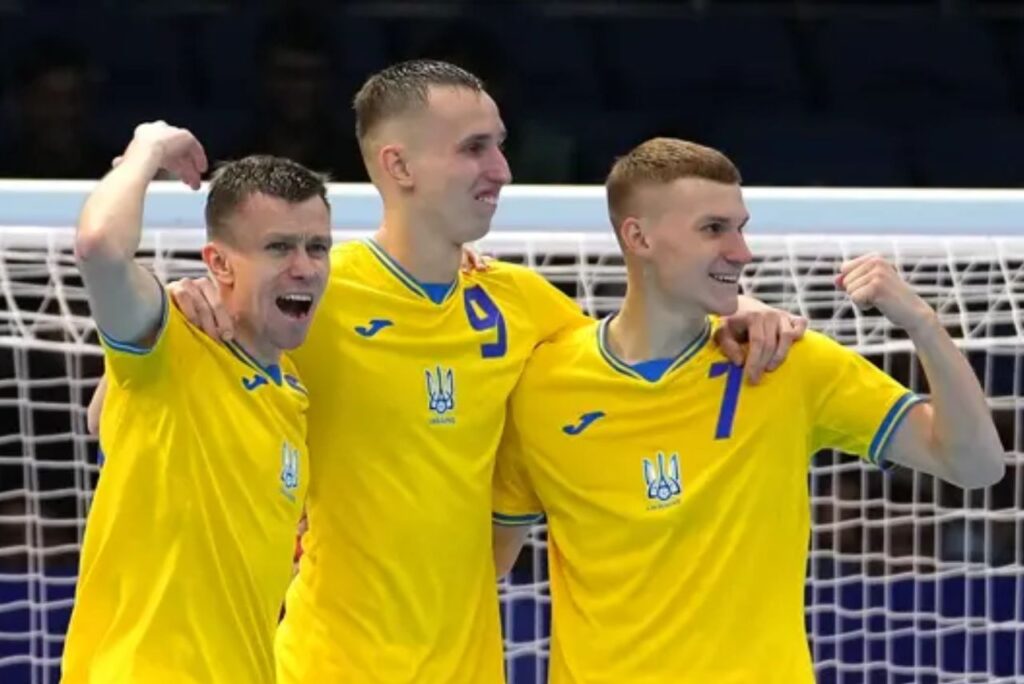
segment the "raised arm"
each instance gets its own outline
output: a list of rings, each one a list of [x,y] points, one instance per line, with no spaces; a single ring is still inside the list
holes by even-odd
[[[940,323],[936,314],[900,276],[893,266],[880,256],[871,254],[860,257],[843,264],[837,284],[846,291],[857,306],[864,308],[877,307],[886,318],[906,331],[913,343],[926,375],[931,392],[931,403],[915,405],[897,429],[883,454],[886,460],[926,472],[965,488],[985,487],[1001,480],[1005,472],[1004,451],[982,389],[971,367]]]
[[[179,177],[194,189],[199,189],[201,174],[207,169],[207,161],[202,147],[189,131],[158,122],[137,126],[133,139],[112,170],[100,181],[86,202],[80,215],[75,244],[75,255],[88,294],[92,314],[103,334],[111,341],[138,346],[148,346],[158,329],[163,303],[159,285],[152,274],[135,262],[134,257],[140,242],[143,207],[146,189],[159,170],[164,169]]]

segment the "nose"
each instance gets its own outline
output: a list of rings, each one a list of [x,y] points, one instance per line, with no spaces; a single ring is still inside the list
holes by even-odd
[[[745,237],[743,233],[739,231],[735,231],[732,238],[729,242],[725,256],[728,261],[734,264],[741,265],[745,265],[751,261],[753,257],[752,253],[749,248]]]
[[[488,168],[487,173],[490,180],[501,185],[509,184],[512,180],[511,170],[506,157],[504,153],[501,149],[496,147]]]
[[[317,262],[308,253],[305,246],[301,246],[294,250],[288,265],[288,272],[291,277],[302,280],[312,279],[317,274]]]

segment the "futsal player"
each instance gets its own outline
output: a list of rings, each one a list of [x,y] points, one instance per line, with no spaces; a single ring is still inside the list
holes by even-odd
[[[357,136],[371,180],[383,197],[383,223],[372,240],[342,244],[333,250],[327,293],[307,341],[293,356],[310,390],[309,437],[313,472],[307,504],[309,528],[297,578],[290,589],[276,648],[280,682],[334,682],[435,684],[504,682],[503,659],[489,517],[494,456],[505,421],[505,403],[536,344],[587,321],[576,305],[535,272],[520,266],[493,262],[485,271],[459,273],[461,246],[485,236],[510,172],[501,148],[506,132],[495,103],[475,76],[449,63],[416,60],[392,66],[372,76],[355,97]],[[804,325],[783,312],[758,311],[737,317],[723,342],[737,348],[738,331],[750,328],[752,373],[777,364]],[[179,286],[178,300],[194,320],[215,318],[216,296],[187,281]],[[208,326],[213,335],[224,326]]]
[[[810,457],[821,448],[834,448],[857,454],[877,465],[902,464],[967,488],[987,486],[1003,477],[1003,451],[982,391],[972,371],[931,310],[883,259],[868,254],[843,264],[838,282],[857,307],[875,307],[913,340],[933,394],[928,404],[856,353],[814,332],[792,348],[786,363],[756,386],[743,381],[742,371],[709,342],[717,317],[737,310],[737,277],[751,257],[743,232],[748,219],[736,166],[718,151],[681,140],[658,138],[641,144],[615,163],[606,181],[609,214],[625,258],[628,288],[620,312],[542,345],[532,355],[510,402],[508,427],[497,458],[494,493],[496,566],[504,573],[518,554],[528,524],[547,516],[552,614],[551,684],[632,684],[680,682],[811,684],[813,676],[804,624],[803,596],[809,529],[808,469]]]
[[[296,163],[272,157],[249,157],[218,168],[210,184],[206,210],[208,239],[201,255],[235,324],[233,341],[225,344],[207,336],[187,321],[151,272],[136,261],[146,188],[160,169],[168,170],[197,190],[208,163],[203,148],[189,131],[159,122],[139,125],[119,164],[94,188],[81,213],[74,249],[105,352],[107,389],[99,433],[107,457],[86,522],[79,581],[62,663],[63,681],[69,684],[168,683],[273,683],[273,639],[284,594],[292,573],[292,550],[310,474],[306,441],[307,392],[283,352],[302,343],[325,286],[330,245],[329,212],[323,179]]]

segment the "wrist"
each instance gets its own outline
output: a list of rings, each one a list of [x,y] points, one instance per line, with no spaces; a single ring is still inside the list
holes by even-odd
[[[161,169],[163,158],[163,145],[157,142],[140,144],[136,143],[129,145],[125,152],[121,165],[127,164],[144,172],[150,179],[154,178]]]

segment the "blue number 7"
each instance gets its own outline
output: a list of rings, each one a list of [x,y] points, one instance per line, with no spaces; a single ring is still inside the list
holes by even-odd
[[[716,378],[727,372],[727,378],[715,434],[715,440],[728,439],[731,435],[740,390],[742,386],[743,368],[728,361],[714,363],[710,368],[708,378]]]
[[[483,358],[495,358],[504,356],[507,350],[507,334],[505,321],[500,311],[484,290],[479,285],[468,288],[464,292],[464,303],[467,317],[472,328],[477,331],[481,331],[493,329],[497,329],[497,338],[494,342],[481,344],[481,353]],[[479,317],[474,303],[484,313],[483,317]]]

